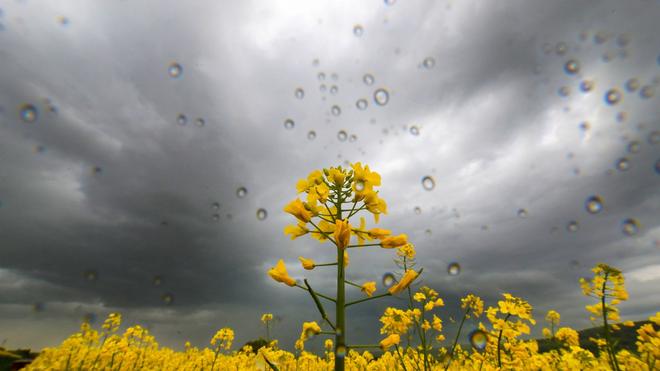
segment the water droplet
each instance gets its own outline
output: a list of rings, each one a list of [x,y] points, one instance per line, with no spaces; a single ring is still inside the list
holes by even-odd
[[[177,78],[180,77],[183,71],[182,67],[179,63],[173,62],[168,67],[168,72],[169,76],[173,78]]]
[[[247,189],[244,187],[239,187],[236,192],[237,197],[240,198],[244,198],[247,194]]]
[[[394,284],[396,281],[395,276],[391,273],[387,272],[389,273],[385,273],[382,278],[382,283],[385,288],[389,288],[394,285]]]
[[[655,93],[655,89],[653,86],[647,85],[643,87],[642,87],[639,94],[642,98],[647,99],[653,97]]]
[[[523,208],[522,208],[517,211],[517,213],[518,217],[523,218],[527,218],[528,214],[527,210]]]
[[[89,281],[96,281],[98,278],[98,272],[95,270],[88,270],[84,272],[84,277]]]
[[[331,78],[333,81],[337,81],[339,77],[337,73],[333,73],[331,74]]]
[[[389,6],[390,5],[392,5],[396,3],[396,0],[384,0],[384,3]]]
[[[340,358],[344,358],[346,355],[346,347],[343,345],[338,345],[336,348],[336,357]]]
[[[368,105],[368,101],[366,99],[362,98],[356,101],[356,107],[360,110],[364,110],[366,109]]]
[[[590,196],[585,202],[585,207],[587,211],[591,214],[597,214],[601,212],[603,208],[603,201],[601,197],[597,195],[593,195],[595,196]]]
[[[188,120],[186,115],[182,114],[179,114],[177,117],[177,122],[180,126],[184,126],[187,125]]]
[[[321,72],[319,72],[317,76],[318,80],[320,81],[324,81],[326,77],[325,73]]]
[[[616,163],[616,168],[620,171],[625,171],[629,169],[631,165],[629,159],[625,157],[621,157],[623,158],[618,159]]]
[[[630,34],[624,33],[622,34],[620,34],[617,38],[617,45],[620,47],[624,47],[628,45],[631,39],[631,38]]]
[[[635,92],[640,87],[640,83],[638,79],[636,78],[631,78],[625,82],[625,87],[628,92]]]
[[[468,337],[470,342],[472,346],[479,351],[483,351],[486,347],[488,342],[488,334],[480,329],[476,329],[469,333]]]
[[[561,55],[560,56],[565,54],[567,50],[567,46],[564,42],[560,42],[556,44],[555,51],[557,55]]]
[[[622,227],[622,232],[627,236],[635,236],[639,232],[640,226],[639,222],[635,219],[634,218],[630,218],[624,220],[621,225]]]
[[[419,128],[417,126],[413,125],[414,126],[411,126],[409,130],[411,134],[415,136],[419,135]]]
[[[653,144],[652,145],[660,143],[660,131],[652,131],[648,136],[648,140],[649,144]]]
[[[100,175],[103,171],[103,169],[102,168],[98,166],[94,166],[91,171],[92,173],[92,175]]]
[[[420,215],[422,211],[420,207],[418,206],[417,205],[414,209],[414,213],[418,215]]]
[[[583,80],[580,84],[580,90],[585,93],[590,91],[593,90],[594,86],[595,85],[593,81],[589,80]]]
[[[265,220],[267,217],[267,212],[265,209],[261,208],[259,208],[256,213],[257,219],[260,220]]]
[[[629,153],[637,153],[640,151],[641,143],[638,141],[631,141],[628,145],[627,149]]]
[[[321,84],[319,88],[321,92],[325,92],[327,90],[327,86],[325,84]],[[325,100],[325,97],[323,97],[323,100]]]
[[[622,97],[620,92],[616,89],[611,89],[606,92],[606,93],[604,98],[606,103],[610,105],[614,105],[620,102],[620,101]]]
[[[447,271],[450,276],[456,276],[460,274],[461,267],[459,263],[455,262],[453,262],[449,264],[447,268]]]
[[[339,116],[341,113],[341,108],[339,106],[335,105],[334,104],[331,108],[331,112],[333,116]]]
[[[215,210],[219,210],[220,208],[220,203],[218,202],[214,202],[211,204],[211,208]]]
[[[24,104],[20,106],[20,116],[23,121],[27,123],[31,123],[37,120],[38,116],[38,112],[35,106],[31,104]]]
[[[294,96],[298,99],[303,99],[305,94],[303,89],[301,88],[296,88],[294,92]]]
[[[430,69],[434,67],[436,63],[435,59],[431,57],[428,57],[423,60],[423,65],[426,69]]]
[[[357,141],[357,136],[355,134],[351,134],[349,137],[349,142],[353,142]]]
[[[284,125],[285,129],[289,130],[294,128],[295,124],[293,120],[291,119],[287,119],[284,121]]]
[[[33,304],[33,311],[38,313],[41,312],[45,311],[45,304],[41,302],[37,302]]]
[[[332,85],[330,89],[330,93],[334,95],[336,95],[338,92],[338,87],[336,85]]]
[[[598,44],[602,44],[606,42],[608,38],[608,35],[603,31],[598,31],[594,36],[594,43]]]
[[[162,282],[162,278],[159,276],[154,276],[152,281],[154,286],[160,286]]]
[[[421,181],[422,185],[424,189],[429,191],[434,189],[435,185],[435,183],[434,179],[430,176],[424,176]]]
[[[362,192],[364,189],[365,185],[363,181],[357,181],[355,184],[355,190],[358,192]]]
[[[570,87],[566,86],[563,86],[558,89],[557,94],[561,97],[568,97],[570,94]]]
[[[427,236],[433,235],[432,234],[432,230],[430,229],[426,229],[425,232]]]
[[[42,145],[38,145],[34,147],[35,154],[36,153],[40,154],[45,152],[46,151],[46,147]]]
[[[579,61],[575,60],[576,59],[572,59],[568,61],[564,64],[564,69],[567,74],[575,74],[579,72],[580,68],[580,66]]]
[[[316,137],[316,132],[312,130],[308,132],[307,137],[310,140],[314,140]]]
[[[346,131],[342,130],[340,130],[337,135],[337,137],[341,142],[346,141],[348,135],[347,135]]]
[[[354,25],[353,30],[354,35],[358,37],[361,37],[364,31],[363,27],[361,25],[357,24],[358,25]]]
[[[195,121],[195,125],[198,127],[204,127],[206,123],[205,124],[205,120],[201,118],[197,118]]]
[[[170,305],[173,303],[174,299],[173,295],[170,293],[166,293],[162,295],[161,298],[164,304],[169,305]]]
[[[365,74],[363,77],[363,81],[366,85],[371,86],[375,81],[374,77],[370,74]]]
[[[590,125],[589,123],[585,121],[586,122],[581,122],[579,127],[582,131],[586,131],[590,129]]]
[[[66,16],[58,16],[57,18],[57,22],[61,24],[59,25],[65,26],[69,25],[70,21]]]
[[[382,88],[378,88],[374,93],[374,99],[375,103],[382,106],[387,104],[389,100],[389,95],[388,91]]]
[[[218,221],[220,220],[220,215],[216,213],[212,215],[212,219],[217,222]]]
[[[571,232],[575,232],[579,230],[579,224],[577,221],[573,220],[568,223],[566,227],[567,231]]]
[[[622,111],[623,112],[618,112],[616,116],[616,121],[619,122],[623,122],[627,120],[627,113]]]

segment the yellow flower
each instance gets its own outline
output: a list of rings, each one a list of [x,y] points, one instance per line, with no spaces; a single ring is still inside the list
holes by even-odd
[[[368,231],[369,236],[373,239],[383,239],[391,235],[391,231],[389,230],[378,228],[374,228]]]
[[[330,339],[326,339],[324,343],[324,347],[327,351],[331,351],[333,348],[333,341]]]
[[[350,262],[349,256],[347,251],[344,251],[344,267],[347,267],[349,264],[349,260]]]
[[[557,325],[559,324],[560,318],[560,314],[557,312],[553,310],[549,310],[545,318],[547,321],[556,326]]]
[[[406,234],[402,234],[397,236],[385,237],[381,239],[381,247],[386,248],[393,248],[397,247],[402,246],[408,243]]]
[[[397,334],[392,334],[380,341],[380,348],[384,351],[388,349],[394,345],[398,345],[400,341],[400,336]]]
[[[307,259],[301,256],[300,255],[299,259],[304,269],[309,270],[311,270],[315,268],[315,264],[314,260],[310,259]]]
[[[483,312],[484,307],[484,303],[482,299],[477,296],[472,294],[468,294],[467,296],[461,299],[462,304],[461,305],[462,309],[470,308],[475,317],[479,317]]]
[[[399,247],[397,251],[397,255],[401,257],[405,257],[409,259],[414,259],[416,254],[414,246],[410,243],[408,243],[404,245]]]
[[[333,233],[336,242],[339,249],[344,249],[350,244],[351,228],[347,219],[345,220],[337,220],[335,225],[335,229]]]
[[[442,331],[443,326],[442,325],[442,320],[438,317],[435,315],[434,314],[432,325],[433,329],[439,332]]]
[[[390,294],[395,295],[399,293],[408,287],[417,277],[420,274],[414,270],[411,269],[406,271],[401,279],[397,284],[393,286],[388,290]]]
[[[555,335],[557,339],[564,342],[570,346],[579,346],[579,336],[578,332],[570,328],[566,327],[561,327]]]
[[[274,316],[270,313],[266,313],[262,315],[261,320],[264,324],[265,323],[272,321],[273,317]]]
[[[544,337],[548,338],[552,337],[552,335],[551,330],[547,328],[543,328],[542,331]]]
[[[422,302],[426,300],[426,296],[422,293],[420,292],[418,292],[414,294],[413,299],[416,301],[421,303]]]
[[[304,341],[310,338],[315,335],[320,334],[321,330],[320,326],[314,321],[310,322],[304,322],[302,328],[301,336],[300,338]]]
[[[234,339],[234,331],[230,328],[223,328],[218,330],[214,336],[211,340],[210,344],[214,346],[218,343],[218,347],[224,348],[226,350],[230,348]]]
[[[636,324],[632,321],[628,320],[629,321],[624,321],[622,324],[627,327],[634,327],[635,325]]]
[[[275,280],[293,287],[296,283],[295,279],[291,278],[288,274],[286,267],[282,259],[280,259],[275,267],[269,270],[268,274]]]
[[[380,186],[381,182],[381,178],[379,174],[375,172],[371,172],[368,165],[363,168],[361,162],[356,162],[358,163],[352,164],[352,166],[354,173],[353,177],[354,179],[352,187],[356,194],[358,201],[360,200],[363,195],[365,191],[371,191],[374,186]]]
[[[337,168],[332,168],[328,169],[328,179],[334,183],[337,187],[342,187],[345,181],[346,174],[341,170]]]
[[[413,318],[414,314],[411,310],[405,311],[396,308],[388,307],[385,311],[383,315],[380,319],[380,321],[383,325],[380,331],[381,334],[402,334],[408,331],[409,327],[413,324]]]
[[[312,214],[306,209],[304,205],[300,199],[296,199],[284,207],[284,211],[294,216],[302,222],[306,223],[311,220]]]
[[[366,209],[374,215],[374,219],[377,224],[379,217],[380,213],[387,214],[387,206],[384,200],[379,198],[376,192],[372,191],[367,191],[364,196],[364,202],[366,206]]]
[[[285,235],[291,235],[291,240],[293,240],[298,237],[299,237],[308,233],[310,231],[306,228],[306,224],[302,222],[300,222],[296,225],[290,225],[285,227],[284,232]]]
[[[370,281],[366,282],[362,285],[361,290],[364,293],[368,296],[371,297],[376,290],[376,282],[374,281]]]

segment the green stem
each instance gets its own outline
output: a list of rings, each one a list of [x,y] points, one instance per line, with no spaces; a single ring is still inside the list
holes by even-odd
[[[330,297],[319,293],[315,293],[317,296],[333,302],[336,302],[336,300]],[[306,291],[308,291],[307,288],[303,287],[298,284],[294,285]]]
[[[353,286],[361,289],[362,287],[362,286],[350,281],[346,280],[345,281],[346,283]]]
[[[370,246],[381,246],[381,243],[373,243],[371,244],[367,244],[349,245],[345,248],[365,247]]]
[[[420,323],[417,319],[414,319],[415,328],[418,334],[419,339],[421,344],[423,348],[423,352],[424,358],[423,357],[425,371],[429,367],[427,357],[427,352],[425,338]],[[409,310],[413,310],[414,308],[412,291],[409,285],[407,288],[409,303]],[[404,272],[408,270],[407,261],[406,257],[404,255],[403,260]],[[423,322],[423,311],[422,313],[422,324]]]
[[[376,348],[380,348],[380,345],[376,344],[360,344],[356,345],[352,345],[346,347],[348,348],[355,349],[363,349]]]
[[[337,264],[337,289],[336,312],[336,319],[335,356],[335,371],[345,371],[345,354],[338,355],[336,350],[343,346],[344,350],[346,345],[345,336],[345,269],[344,264]],[[342,196],[338,195],[338,199],[335,205],[337,213],[336,219],[341,220],[342,218],[342,203],[344,200]],[[344,262],[344,249],[337,248],[337,262]],[[337,190],[339,194],[341,193],[341,187],[336,187],[340,189]],[[335,246],[338,246],[335,241]]]
[[[322,317],[333,329],[334,330],[336,330],[335,326],[331,323],[326,313],[322,304],[318,298],[316,293],[315,292],[311,287],[308,282],[305,278],[304,282],[307,287],[307,291],[309,292],[313,299]]]
[[[503,331],[503,329],[501,329],[498,336],[498,345],[497,349],[498,363],[498,367],[500,368],[502,367],[501,362],[501,339]],[[504,326],[506,326],[506,322],[511,315],[510,313],[505,317],[504,322]]]
[[[609,337],[609,327],[607,319],[606,294],[606,285],[609,273],[605,273],[604,281],[602,287],[602,293],[601,302],[602,310],[604,325],[604,336],[605,338],[607,351],[610,359],[611,364],[615,371],[619,371],[620,370],[617,359],[616,360],[616,355]]]
[[[449,355],[450,357],[448,362],[444,370],[448,370],[453,358],[453,356],[460,334],[461,331],[465,321],[471,309],[472,308],[468,307],[465,313],[459,326],[459,328],[451,348]]]
[[[314,263],[315,267],[324,266],[334,266],[338,264],[337,262],[332,262],[334,263],[327,263],[315,264]]]
[[[387,296],[391,296],[390,292],[382,294],[375,296],[369,297],[362,299],[350,302],[345,304],[345,308],[346,307],[356,304],[371,300],[377,299],[380,298]]]

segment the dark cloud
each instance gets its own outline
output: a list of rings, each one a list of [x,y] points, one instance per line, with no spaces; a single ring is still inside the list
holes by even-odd
[[[442,313],[449,336],[455,331],[448,317],[457,318],[459,297],[473,291],[493,306],[504,291],[521,296],[533,303],[539,320],[549,308],[559,310],[566,325],[589,326],[577,282],[596,262],[607,262],[624,270],[631,300],[622,305],[622,316],[638,320],[658,310],[659,250],[658,145],[650,137],[660,129],[655,106],[658,94],[644,99],[640,88],[658,89],[658,28],[652,2],[642,0],[621,4],[611,1],[484,3],[475,2],[334,4],[327,6],[304,2],[284,7],[263,3],[136,4],[124,2],[95,6],[17,2],[2,5],[0,36],[0,323],[10,346],[52,346],[76,329],[81,318],[93,314],[99,322],[109,311],[122,311],[127,322],[147,324],[163,344],[180,347],[187,338],[202,346],[222,325],[236,328],[239,343],[262,335],[261,314],[270,311],[281,318],[272,331],[290,348],[303,320],[320,320],[306,293],[273,282],[265,273],[281,257],[294,277],[308,276],[317,290],[331,294],[335,288],[331,272],[306,272],[297,264],[298,255],[331,262],[333,250],[310,239],[289,240],[281,230],[293,220],[281,208],[295,196],[295,181],[314,169],[355,161],[367,163],[384,177],[381,193],[390,210],[380,224],[396,233],[407,233],[417,248],[423,283],[437,289],[448,304]],[[396,271],[392,252],[369,247],[351,252],[350,280],[378,280],[387,272]],[[406,305],[401,299],[392,298],[350,309],[351,340],[367,343],[377,340],[380,314],[387,305]],[[604,199],[604,209],[594,216],[585,210],[585,200],[594,194]],[[38,112],[35,122],[22,122],[19,111],[24,104],[32,104]],[[631,217],[641,224],[635,236],[622,233],[622,223]],[[604,103],[605,92],[614,88],[624,94],[615,106]],[[374,101],[375,89],[388,89],[390,102],[381,106]],[[563,68],[570,58],[579,61],[579,73],[567,74]],[[433,176],[436,187],[428,192],[420,184],[423,176]],[[592,92],[581,92],[578,85],[586,78],[596,83]],[[461,263],[459,276],[446,274],[449,262]],[[632,77],[639,79],[640,90],[628,91],[624,85]],[[183,66],[179,78],[167,75],[171,63]],[[631,168],[617,171],[616,162],[626,156]],[[259,207],[269,212],[265,221],[255,218]],[[376,79],[372,86],[362,82],[367,72]],[[336,134],[343,129],[352,140],[340,141]],[[365,111],[355,105],[362,97],[369,102]],[[364,28],[361,37],[352,33],[356,23]],[[239,186],[248,189],[245,198],[235,195]],[[298,87],[305,91],[302,100],[293,95]],[[577,231],[567,230],[570,221],[577,221]],[[285,129],[284,120],[294,120],[293,128]],[[319,339],[309,348],[322,349]],[[557,92],[567,86],[567,98]]]

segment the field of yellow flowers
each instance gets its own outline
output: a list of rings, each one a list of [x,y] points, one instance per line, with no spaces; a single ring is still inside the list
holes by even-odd
[[[597,355],[581,347],[578,332],[568,327],[559,327],[561,315],[552,309],[545,316],[544,336],[561,344],[559,349],[540,353],[537,341],[521,339],[536,325],[532,306],[523,299],[505,293],[496,306],[485,308],[482,299],[473,293],[461,299],[462,317],[454,339],[445,339],[441,310],[445,303],[436,290],[425,286],[413,290],[412,285],[424,270],[415,268],[415,248],[405,234],[394,235],[389,229],[367,228],[364,216],[356,226],[350,223],[351,218],[361,212],[371,213],[376,224],[381,215],[387,213],[387,205],[377,194],[381,175],[356,162],[348,170],[340,167],[314,171],[296,184],[297,193],[306,194],[305,201],[297,198],[284,207],[284,211],[295,217],[298,223],[286,227],[283,232],[293,239],[308,235],[322,243],[330,242],[338,253],[335,261],[318,263],[312,258],[298,257],[305,270],[335,269],[338,289],[333,297],[316,293],[308,279],[299,281],[289,276],[284,261],[280,260],[268,273],[276,282],[305,291],[319,312],[323,322],[303,322],[295,353],[280,349],[277,340],[264,341],[265,345],[255,350],[249,345],[233,350],[234,331],[230,328],[219,329],[206,348],[200,349],[187,343],[181,352],[160,346],[147,330],[139,326],[129,327],[120,335],[121,314],[111,314],[98,331],[86,323],[58,347],[46,349],[28,366],[29,370],[341,370],[488,370],[511,369],[552,370],[660,370],[660,312],[650,317],[650,322],[637,329],[636,350],[617,350],[612,335],[623,326],[634,326],[631,321],[621,321],[617,305],[628,298],[623,275],[618,269],[602,263],[592,268],[593,278],[579,281],[583,294],[594,298],[594,303],[585,307],[592,321],[602,324],[601,337],[591,339],[598,347]],[[403,308],[387,307],[380,318],[382,339],[378,344],[350,344],[345,308],[372,300],[395,295],[404,297],[408,303]],[[359,248],[377,248],[395,252],[393,259],[400,271],[398,281],[393,275],[381,293],[374,281],[358,283],[349,280],[349,250],[359,252]],[[325,341],[325,354],[317,355],[305,351],[305,341],[316,336],[330,336]],[[469,318],[480,320],[478,329],[469,333],[470,346],[464,349],[459,343],[464,322]],[[365,298],[346,302],[345,285],[355,286],[363,292]],[[261,319],[268,335],[273,315],[266,312]],[[325,310],[327,304],[334,310]]]

